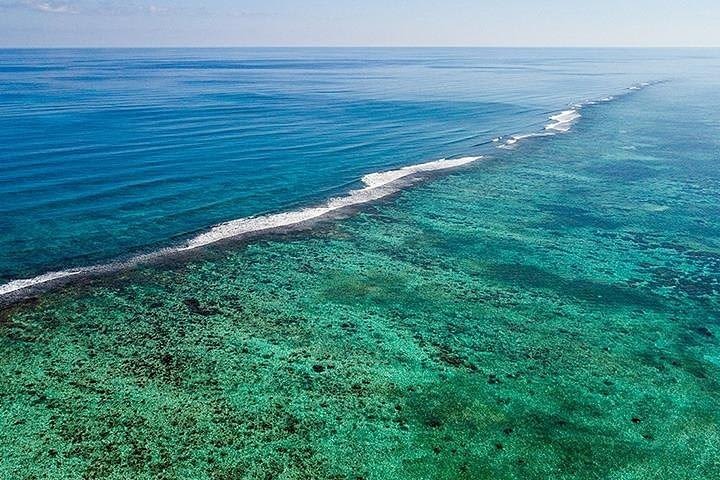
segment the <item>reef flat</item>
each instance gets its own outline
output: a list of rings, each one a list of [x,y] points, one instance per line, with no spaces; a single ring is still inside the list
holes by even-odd
[[[86,285],[70,287],[2,311],[0,320],[0,478],[319,479],[695,479],[720,477],[720,244],[720,179],[717,168],[718,122],[696,128],[706,111],[670,126],[659,122],[687,98],[667,99],[669,84],[611,104],[589,108],[573,134],[529,141],[459,172],[411,189],[356,216],[316,230],[208,252],[208,257],[170,267],[145,267]]]

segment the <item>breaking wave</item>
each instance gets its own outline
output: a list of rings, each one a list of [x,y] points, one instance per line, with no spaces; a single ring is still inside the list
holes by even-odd
[[[397,192],[414,182],[419,176],[433,172],[457,168],[479,160],[482,156],[468,156],[460,158],[437,160],[382,172],[371,173],[362,177],[363,188],[353,190],[343,196],[332,198],[319,205],[286,212],[237,219],[211,227],[208,231],[201,233],[178,245],[135,256],[121,261],[45,273],[32,278],[13,280],[0,286],[0,301],[20,299],[28,292],[79,278],[118,271],[169,256],[198,249],[224,240],[240,238],[254,234],[294,228],[326,217],[336,212],[378,200]],[[549,121],[541,131],[494,138],[493,142],[503,149],[512,149],[521,141],[530,138],[552,136],[569,132],[574,124],[581,118],[581,111],[586,106],[610,101],[659,82],[646,82],[631,86],[623,93],[573,105],[568,109],[549,115]]]

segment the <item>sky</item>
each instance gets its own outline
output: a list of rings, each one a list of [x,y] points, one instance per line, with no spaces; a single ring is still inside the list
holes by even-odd
[[[0,47],[16,47],[263,46],[642,46],[720,46],[720,0],[413,0],[217,0],[201,1],[179,0],[0,0]]]

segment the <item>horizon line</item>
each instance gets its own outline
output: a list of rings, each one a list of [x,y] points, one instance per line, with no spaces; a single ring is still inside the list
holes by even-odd
[[[459,49],[463,48],[468,49],[474,48],[493,49],[630,49],[720,49],[720,45],[570,45],[466,45],[211,45],[207,46],[191,45],[110,45],[106,46],[100,45],[87,46],[69,45],[45,45],[26,46],[0,45],[0,49],[28,50],[39,49],[238,49],[242,48],[267,49],[287,49],[296,48],[308,49],[312,48],[321,49],[392,49],[409,49],[416,48],[429,49],[433,48],[438,49],[450,48]]]

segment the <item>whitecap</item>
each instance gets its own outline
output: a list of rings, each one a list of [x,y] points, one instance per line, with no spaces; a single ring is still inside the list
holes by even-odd
[[[217,225],[176,247],[169,247],[133,257],[123,261],[46,273],[32,278],[13,280],[0,286],[0,297],[54,282],[66,280],[71,277],[115,272],[124,268],[128,268],[166,256],[189,251],[225,240],[249,234],[296,226],[306,222],[319,219],[335,211],[377,200],[399,191],[418,175],[438,171],[457,168],[479,160],[482,156],[470,156],[460,158],[439,160],[403,167],[399,169],[368,174],[361,178],[365,188],[350,191],[346,196],[332,198],[320,205],[287,212],[238,219]]]
[[[578,109],[569,109],[549,117],[552,122],[545,126],[545,130],[552,130],[560,132],[568,132],[572,126],[581,116],[581,115]]]
[[[239,219],[218,225],[203,233],[189,240],[186,245],[179,247],[177,251],[184,251],[208,245],[222,240],[239,236],[245,234],[259,232],[284,227],[294,226],[305,222],[319,218],[337,210],[377,200],[396,192],[404,186],[400,181],[414,175],[459,167],[483,158],[477,156],[452,159],[444,159],[405,167],[395,170],[372,173],[361,178],[365,188],[354,190],[344,196],[330,199],[325,204],[293,211]]]

